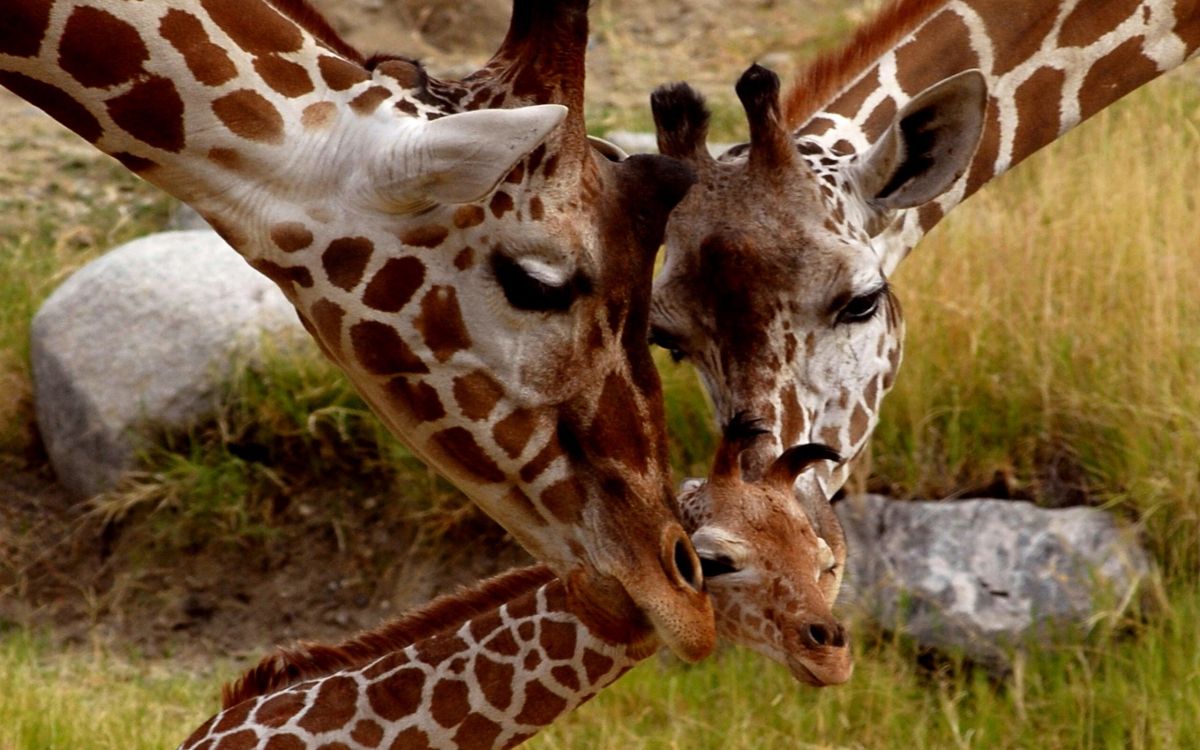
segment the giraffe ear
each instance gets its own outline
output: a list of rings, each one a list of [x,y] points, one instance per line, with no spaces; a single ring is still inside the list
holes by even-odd
[[[909,101],[899,113],[895,121],[857,164],[857,178],[863,194],[873,206],[883,210],[912,208],[934,199],[949,189],[967,170],[978,146],[983,130],[987,100],[987,82],[979,70],[967,70],[933,85]]]
[[[421,210],[435,204],[457,204],[473,202],[486,196],[519,162],[544,141],[566,116],[567,107],[555,104],[545,104],[506,110],[479,110],[453,114],[432,121],[411,120],[416,127],[410,141],[398,143],[379,183],[385,199],[394,211],[403,212]]]

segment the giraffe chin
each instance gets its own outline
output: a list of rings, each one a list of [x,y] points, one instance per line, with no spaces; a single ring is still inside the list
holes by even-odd
[[[850,679],[853,673],[853,662],[848,658],[836,662],[832,665],[824,666],[808,663],[798,657],[789,655],[787,659],[787,667],[794,678],[798,681],[814,687],[824,687],[846,683]]]

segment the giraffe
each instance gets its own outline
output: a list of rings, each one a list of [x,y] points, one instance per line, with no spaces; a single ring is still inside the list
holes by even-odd
[[[445,596],[411,614],[336,647],[308,644],[268,656],[223,691],[223,710],[203,724],[180,746],[182,750],[307,750],[318,747],[365,748],[509,749],[588,700],[656,650],[661,642],[645,624],[631,619],[608,619],[598,628],[571,603],[561,582],[544,565],[507,572],[458,594]],[[852,664],[848,636],[830,612],[840,586],[846,544],[829,502],[816,526],[786,513],[796,476],[817,462],[838,457],[824,445],[801,445],[788,450],[777,459],[760,482],[746,484],[739,474],[737,456],[762,430],[735,421],[707,484],[684,491],[681,502],[705,567],[723,638],[752,647],[786,666],[797,680],[817,687],[849,680]]]
[[[131,4],[88,0],[4,0],[0,5],[0,82],[139,175],[196,208],[249,263],[280,286],[325,354],[341,368],[390,430],[506,528],[524,547],[564,577],[570,596],[586,600],[590,611],[628,611],[630,599],[672,649],[687,661],[704,657],[715,645],[715,628],[694,551],[677,518],[667,456],[660,384],[646,344],[650,275],[668,211],[693,182],[690,170],[665,157],[612,160],[590,146],[583,122],[583,61],[587,38],[587,0],[515,0],[509,34],[485,69],[461,82],[438,82],[412,61],[387,55],[366,59],[339,38],[303,0],[145,0]]]
[[[665,266],[653,285],[651,340],[696,363],[721,421],[742,410],[762,419],[775,438],[760,449],[808,440],[825,442],[850,460],[812,475],[827,494],[836,491],[865,447],[901,362],[904,327],[900,306],[887,281],[901,260],[948,211],[990,181],[1123,95],[1194,56],[1200,45],[1200,5],[1166,0],[899,0],[888,5],[845,46],[802,70],[786,95],[774,73],[753,65],[736,85],[750,125],[751,139],[713,160],[703,149],[709,117],[702,98],[683,83],[661,87],[651,96],[661,151],[684,159],[698,170],[698,184],[673,213],[668,225]],[[765,459],[751,456],[746,467],[753,472]]]

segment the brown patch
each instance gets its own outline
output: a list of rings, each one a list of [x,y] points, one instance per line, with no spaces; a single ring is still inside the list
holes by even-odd
[[[270,236],[275,245],[287,253],[297,252],[310,246],[313,241],[313,234],[305,225],[298,222],[284,222],[272,226],[270,230]]]
[[[996,76],[1004,75],[1036,54],[1055,26],[1059,8],[1058,4],[1044,3],[1014,3],[1001,6],[988,7],[995,12],[990,17],[985,11],[984,21],[995,52],[994,64],[990,74]],[[962,36],[964,47],[968,36]],[[955,67],[951,70],[966,69]]]
[[[298,723],[299,727],[314,734],[334,731],[344,727],[355,717],[358,688],[354,679],[346,676],[332,676],[322,683],[312,705]]]
[[[805,411],[798,399],[795,385],[786,386],[781,398],[782,414],[781,437],[784,445],[792,445],[798,442],[807,425],[807,421]]]
[[[375,71],[392,78],[401,86],[408,89],[416,88],[424,82],[424,76],[420,67],[412,62],[405,60],[392,59],[381,62],[375,67]]]
[[[581,688],[581,684],[578,673],[574,667],[563,665],[554,667],[550,672],[556,681],[565,688],[574,692],[578,692]]]
[[[361,237],[350,237],[333,240],[322,254],[322,265],[330,283],[346,291],[351,291],[358,285],[374,250],[374,245],[369,239]]]
[[[540,196],[535,195],[530,198],[529,205],[530,219],[536,222],[541,222],[544,218],[544,205]]]
[[[889,96],[881,101],[863,123],[863,130],[871,139],[883,133],[894,121],[898,110],[894,99]]]
[[[464,271],[470,268],[474,262],[474,250],[470,247],[466,247],[457,254],[454,261],[455,266],[459,271]]]
[[[913,41],[898,49],[896,53],[897,79],[905,92],[915,95],[943,79],[947,70],[958,71],[980,66],[978,58],[967,41],[970,37],[965,23],[959,15],[948,10],[934,16],[922,27]],[[939,50],[937,65],[925,64],[930,48]],[[944,40],[963,40],[959,43],[949,44]]]
[[[868,413],[861,403],[857,403],[855,407],[851,420],[850,445],[851,448],[860,444],[867,433],[870,425],[870,417]]]
[[[426,224],[406,231],[399,236],[400,241],[409,246],[427,248],[436,248],[445,240],[449,233],[447,228],[438,224]]]
[[[1159,75],[1157,64],[1145,56],[1141,50],[1146,40],[1140,36],[1123,43],[1093,65],[1086,76],[1080,91],[1080,110],[1081,120],[1086,120],[1094,114],[1130,91]]]
[[[125,152],[117,152],[110,155],[115,159],[132,172],[140,174],[158,166],[153,160]]]
[[[1143,3],[1143,0],[1117,0],[1098,4],[1080,3],[1068,14],[1061,26],[1057,42],[1061,47],[1087,47],[1094,43],[1107,33],[1116,28],[1125,20],[1134,14]]]
[[[255,731],[246,729],[239,731],[223,738],[216,746],[214,750],[253,750],[257,744],[257,735]]]
[[[481,224],[486,218],[484,210],[481,206],[473,204],[468,204],[461,206],[455,210],[452,221],[455,227],[459,229],[465,229]]]
[[[145,73],[144,64],[149,58],[149,52],[136,28],[105,10],[84,6],[75,9],[67,20],[59,45],[58,63],[62,69],[82,85],[91,88],[110,88],[127,82]]]
[[[345,313],[341,307],[326,299],[320,299],[310,307],[310,317],[315,325],[319,340],[336,359],[341,359],[342,353],[342,326]]]
[[[921,226],[925,232],[930,231],[944,216],[944,212],[940,205],[934,201],[930,201],[918,209],[918,219]]]
[[[427,365],[415,354],[392,327],[375,321],[361,321],[350,328],[350,335],[353,351],[360,365],[367,371],[375,375],[414,374],[425,374],[429,372]]]
[[[52,4],[41,0],[13,0],[5,3],[4,18],[0,25],[0,54],[22,57],[32,57],[38,54],[41,44],[48,30]]]
[[[1014,95],[1018,116],[1018,122],[1013,144],[1012,165],[1017,164],[1034,152],[1058,138],[1060,127],[1060,104],[1066,75],[1063,71],[1042,66],[1018,87]]]
[[[516,458],[522,453],[532,436],[537,426],[537,415],[535,411],[524,409],[517,409],[496,423],[493,429],[493,437],[496,442],[510,458]]]
[[[545,446],[537,455],[520,469],[520,478],[527,483],[531,483],[539,476],[557,459],[563,455],[563,449],[556,435],[551,434]]]
[[[541,492],[539,499],[541,504],[554,518],[563,523],[573,525],[579,522],[582,517],[582,512],[586,497],[577,479],[573,477],[568,477],[552,484]]]
[[[559,162],[559,158],[558,154],[552,154],[545,161],[542,172],[543,176],[546,180],[552,179],[557,170]]]
[[[380,106],[384,102],[392,96],[391,91],[381,86],[371,86],[353,99],[350,103],[351,109],[360,115],[366,116],[375,112]]]
[[[490,202],[489,207],[492,213],[497,219],[502,218],[504,214],[514,209],[514,202],[511,196],[507,193],[503,191],[497,191]]]
[[[511,184],[518,185],[524,180],[525,172],[525,167],[522,162],[518,162],[505,177],[504,182]]]
[[[254,705],[252,701],[246,701],[229,709],[222,715],[217,723],[213,728],[213,733],[224,733],[245,725],[247,720]]]
[[[447,728],[452,727],[462,722],[470,711],[469,696],[469,691],[466,683],[460,680],[453,680],[445,679],[438,682],[433,688],[430,709],[431,716],[442,726]]]
[[[430,440],[439,447],[453,463],[471,475],[478,481],[489,483],[501,482],[506,480],[505,474],[477,443],[473,435],[463,427],[454,427],[435,433]]]
[[[362,67],[341,58],[330,56],[321,56],[318,61],[318,68],[321,75],[329,87],[335,91],[343,91],[370,79],[370,74]]]
[[[826,111],[847,117],[853,117],[861,106],[863,101],[873,92],[878,90],[880,86],[878,71],[873,69],[856,82],[843,94],[838,97],[836,101],[829,106]]]
[[[259,705],[254,714],[254,723],[265,727],[276,728],[283,726],[301,711],[305,706],[306,700],[303,694],[293,691],[287,691],[268,699]]]
[[[527,159],[528,171],[531,173],[536,173],[542,161],[545,157],[548,148],[544,143],[537,146],[530,154]]]
[[[1185,44],[1185,58],[1191,56],[1200,46],[1200,13],[1193,12],[1187,13],[1176,13],[1177,23],[1175,32]]]
[[[506,656],[516,656],[519,652],[520,648],[513,636],[512,632],[506,629],[497,633],[488,639],[483,643],[484,647],[496,654]]]
[[[264,750],[307,750],[307,745],[298,736],[291,734],[285,734],[283,735],[275,735],[270,738],[264,747]]]
[[[494,661],[483,655],[478,655],[474,663],[474,672],[477,683],[489,704],[502,711],[507,709],[511,705],[513,694],[514,669],[512,665]]]
[[[418,259],[410,255],[398,258],[390,258],[371,280],[364,291],[363,302],[367,306],[380,311],[393,313],[401,310],[412,298],[425,281],[425,265]]]
[[[964,198],[975,192],[995,176],[995,164],[999,153],[1000,135],[999,110],[996,100],[990,97],[984,127],[976,153],[972,160],[968,175]]]
[[[413,322],[414,327],[420,332],[426,344],[439,362],[445,362],[455,353],[469,348],[472,342],[462,317],[455,288],[447,286],[434,286],[424,296],[421,301],[421,313]]]
[[[609,373],[596,406],[595,416],[589,430],[589,441],[597,455],[613,459],[633,471],[641,473],[646,472],[648,457],[652,453],[647,441],[647,427],[642,421],[636,407],[637,401],[630,384],[616,373]]]
[[[389,382],[386,389],[389,400],[403,412],[410,414],[416,421],[427,422],[437,421],[447,415],[435,388],[422,381],[414,381],[404,377],[397,377]]]
[[[453,390],[456,401],[464,416],[469,420],[478,421],[486,419],[505,393],[503,386],[485,370],[476,370],[469,374],[455,378]]]
[[[490,750],[495,747],[495,742],[501,731],[501,726],[482,715],[477,713],[470,713],[455,733],[452,739],[458,750]]]
[[[544,726],[550,724],[562,714],[567,708],[567,701],[538,682],[532,681],[526,684],[525,699],[522,710],[515,718],[516,723],[538,726]]]
[[[303,111],[301,117],[302,126],[306,129],[311,130],[322,129],[330,125],[336,116],[338,110],[336,105],[331,102],[324,101],[308,105]]]
[[[86,140],[93,143],[99,139],[103,132],[100,123],[90,111],[67,93],[56,87],[14,72],[0,71],[0,85],[8,89],[21,98],[33,104]]]
[[[207,157],[210,161],[228,170],[236,172],[240,171],[245,167],[240,153],[234,149],[222,148],[213,148],[208,151]]]
[[[222,96],[212,102],[212,110],[231,132],[243,138],[254,141],[272,144],[279,144],[283,142],[285,125],[282,115],[268,100],[256,91],[242,89]]]
[[[549,659],[564,661],[574,658],[577,638],[576,626],[569,623],[548,620],[541,623],[539,642]]]
[[[183,125],[184,104],[173,82],[163,77],[151,76],[141,80],[124,94],[107,101],[107,109],[114,122],[131,136],[151,146],[175,153],[181,152],[185,145],[185,137]]]
[[[201,0],[201,4],[215,23],[240,47],[248,53],[255,56],[298,51],[303,46],[304,36],[296,25],[282,16],[263,0]]]
[[[526,673],[533,673],[541,664],[543,659],[539,652],[535,651],[531,651],[526,654],[522,664],[523,668]],[[533,634],[533,627],[531,623],[525,623],[528,627],[527,631],[529,635],[525,640],[529,640]]]
[[[868,408],[875,409],[878,405],[879,388],[881,376],[876,376],[870,380],[864,391],[864,402],[867,404]]]
[[[391,746],[392,750],[431,750],[432,747],[426,734],[416,727],[410,727],[397,735]]]
[[[382,740],[384,733],[383,729],[377,722],[367,719],[359,721],[351,733],[351,739],[360,746],[370,748],[374,748],[378,746]]]
[[[285,294],[294,295],[294,284],[304,288],[311,288],[313,284],[313,279],[308,269],[302,266],[294,266],[286,267],[267,260],[256,260],[251,262],[252,267],[269,278],[278,285]],[[231,241],[231,245],[238,246]]]
[[[266,84],[283,96],[294,98],[312,92],[315,88],[313,82],[305,68],[295,63],[275,55],[257,57],[254,62],[254,68]]]
[[[201,21],[192,14],[176,9],[171,9],[164,15],[159,27],[159,32],[183,57],[186,65],[198,82],[208,86],[217,86],[227,82],[237,76],[237,69],[225,50],[210,40]]]
[[[386,678],[368,686],[365,694],[373,712],[385,721],[394,722],[414,714],[421,705],[425,676],[420,668],[410,667],[401,670]]]

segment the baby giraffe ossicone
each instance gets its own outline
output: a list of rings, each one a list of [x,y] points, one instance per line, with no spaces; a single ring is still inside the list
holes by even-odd
[[[471,750],[514,747],[591,698],[661,646],[652,626],[635,611],[622,620],[577,613],[561,582],[545,565],[507,572],[459,593],[443,596],[415,612],[337,646],[306,644],[270,655],[224,690],[223,708],[181,745],[181,750],[314,750],[321,747]],[[686,489],[681,496],[682,512],[701,558],[723,638],[748,646],[785,665],[798,680],[817,686],[844,683],[853,671],[846,630],[832,615],[846,553],[841,526],[825,498],[813,504],[823,510],[815,517],[785,513],[795,478],[821,460],[839,460],[831,449],[815,444],[792,447],[775,460],[760,482],[746,484],[740,474],[738,457],[761,432],[743,420],[734,420],[723,440],[708,483]]]

